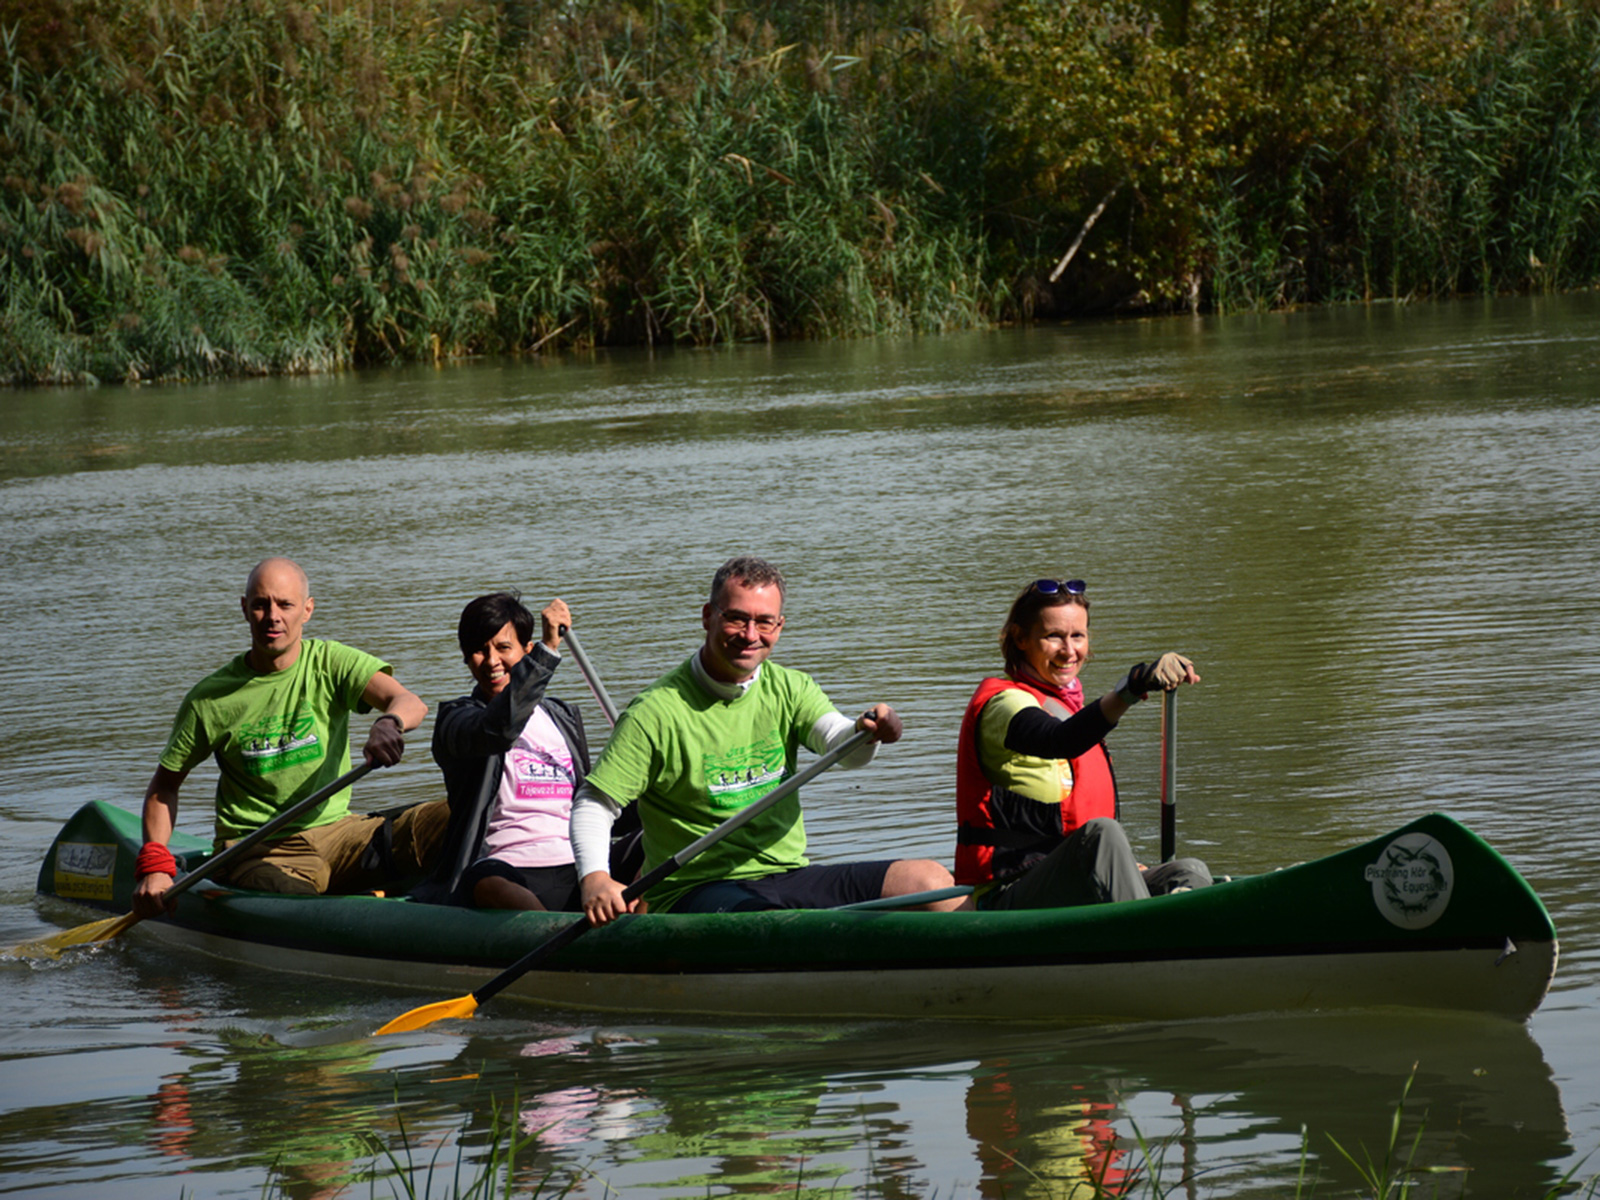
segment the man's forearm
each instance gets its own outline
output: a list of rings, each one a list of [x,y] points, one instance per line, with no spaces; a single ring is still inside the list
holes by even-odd
[[[427,715],[428,709],[426,704],[414,694],[408,691],[403,694],[393,697],[388,705],[382,708],[382,713],[399,718],[405,731],[414,730],[422,724]]]
[[[163,768],[158,768],[147,787],[142,810],[142,833],[145,842],[155,842],[165,845],[169,843],[175,827],[181,778]]]

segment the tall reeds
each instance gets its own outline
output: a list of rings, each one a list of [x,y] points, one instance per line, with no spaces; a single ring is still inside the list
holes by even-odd
[[[1593,12],[1517,9],[1486,20],[1480,40],[1458,66],[1461,98],[1447,107],[1397,102],[1376,148],[1387,170],[1368,180],[1357,200],[1354,240],[1362,248],[1363,291],[1390,296],[1593,286],[1600,281],[1600,16]]]
[[[378,22],[354,5],[305,10],[284,0],[236,5],[168,4],[137,11],[108,4],[70,31],[70,71],[21,47],[13,24],[1,44],[11,84],[0,118],[8,165],[0,206],[6,299],[0,317],[0,376],[14,382],[321,370],[344,365],[608,342],[696,342],[947,329],[987,321],[996,288],[986,274],[982,238],[938,142],[909,142],[881,121],[894,101],[874,79],[842,81],[845,72],[868,73],[867,61],[779,43],[771,24],[702,12],[692,33],[663,8],[644,16],[581,3],[539,12],[514,29],[490,6],[395,3]]]
[[[1590,286],[1600,281],[1600,18],[1587,6],[1471,0],[1284,0],[1267,14],[1249,0],[1012,0],[856,0],[612,3],[590,0],[392,0],[383,6],[286,0],[0,0],[0,382],[61,382],[283,372],[611,343],[668,343],[937,331],[1048,311],[1269,308],[1318,301]]]

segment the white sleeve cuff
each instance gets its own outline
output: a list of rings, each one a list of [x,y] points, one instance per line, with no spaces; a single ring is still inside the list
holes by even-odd
[[[807,747],[819,754],[827,753],[846,740],[855,733],[855,721],[835,711],[819,717],[806,740]],[[869,742],[864,746],[859,748],[840,760],[840,765],[848,769],[864,766],[872,761],[876,754],[877,743]]]
[[[604,792],[585,781],[574,796],[570,817],[569,831],[579,880],[596,871],[609,871],[611,831],[616,818],[620,813],[620,807]]]

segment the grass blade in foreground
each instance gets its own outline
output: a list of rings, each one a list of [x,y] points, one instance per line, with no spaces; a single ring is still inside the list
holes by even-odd
[[[837,763],[870,739],[870,732],[862,729],[801,771],[625,888],[624,900],[635,900],[682,866]],[[374,1036],[418,1030],[444,1019],[469,1017],[481,1004],[592,928],[586,915],[581,917],[551,938],[546,940],[476,991],[460,997],[418,1007],[403,1014],[376,1030]]]

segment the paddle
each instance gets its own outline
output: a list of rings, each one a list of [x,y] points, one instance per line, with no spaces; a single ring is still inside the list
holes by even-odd
[[[799,789],[870,739],[870,731],[861,730],[771,791],[627,886],[622,897],[628,903],[638,898],[695,857]],[[376,1030],[374,1036],[422,1029],[442,1019],[470,1017],[476,1009],[510,984],[587,932],[592,927],[586,914],[518,960],[480,988],[464,996],[421,1006],[405,1013]]]
[[[221,871],[263,841],[295,819],[355,782],[374,769],[375,764],[367,762],[347,772],[322,788],[286,809],[221,852],[206,860],[163,893],[165,898],[173,898]],[[112,939],[143,919],[133,911],[124,915],[83,925],[53,936],[17,946],[9,953],[14,956],[56,956],[64,948]]]
[[[569,627],[561,626],[561,633],[587,683],[611,725],[615,727],[619,714],[619,710],[600,681],[581,645]]]
[[[1175,783],[1176,687],[1163,693],[1161,745],[1161,819],[1160,826],[1161,858],[1163,863],[1172,861],[1175,854]]]
[[[944,888],[887,897],[835,906],[834,911],[844,911],[886,909],[938,902],[943,900],[970,895],[974,889],[968,885],[957,885]]]

